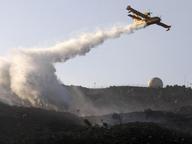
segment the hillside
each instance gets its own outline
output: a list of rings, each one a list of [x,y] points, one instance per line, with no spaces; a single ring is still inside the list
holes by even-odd
[[[75,86],[69,86],[67,87],[70,93],[75,96],[78,97],[79,95],[84,98],[89,102],[95,107],[102,111],[110,111],[107,113],[118,112],[122,113],[127,112],[142,111],[146,109],[158,110],[173,111],[181,107],[186,106],[191,106],[192,104],[192,89],[190,88],[186,88],[183,86],[168,86],[165,88],[160,88],[158,89],[142,87],[122,86],[115,87],[117,86],[115,86],[107,88],[91,89]]]
[[[0,103],[0,143],[3,144],[53,144],[57,143],[62,144],[94,144],[98,143],[109,144],[125,144],[125,143],[129,144],[136,143],[134,144],[146,143],[150,144],[155,143],[159,144],[163,143],[178,144],[192,144],[192,138],[190,134],[183,133],[172,129],[168,129],[157,124],[149,122],[133,122],[126,124],[119,125],[115,125],[111,127],[103,127],[86,125],[85,120],[74,115],[69,113],[56,112],[52,111],[48,111],[34,108],[14,107],[8,106]]]
[[[25,143],[34,142],[34,140],[38,139],[42,139],[48,135],[52,134],[56,131],[58,132],[68,130],[77,129],[83,127],[83,123],[82,119],[72,114],[52,111],[48,111],[40,109],[34,108],[26,108],[22,107],[10,106],[0,103],[0,143],[3,144],[5,143],[10,144]]]
[[[44,110],[36,108],[28,108],[24,107],[10,106],[0,103],[0,144],[46,144],[65,143],[74,144],[79,143],[89,144],[98,143],[113,144],[117,143],[121,144],[128,143],[133,143],[137,144],[144,143],[161,143],[188,144],[192,143],[192,132],[191,128],[192,124],[192,90],[189,88],[179,87],[179,86],[160,89],[152,89],[148,88],[124,86],[122,87],[114,87],[99,89],[91,89],[73,86],[68,86],[69,93],[77,98],[80,108],[88,105],[87,110],[92,106],[97,109],[97,116],[81,117],[68,112],[60,112]],[[109,114],[103,115],[103,110]]]

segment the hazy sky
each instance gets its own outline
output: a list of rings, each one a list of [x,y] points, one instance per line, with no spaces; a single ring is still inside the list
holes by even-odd
[[[138,31],[130,35],[125,35],[119,39],[109,40],[92,51],[85,56],[77,57],[65,63],[56,65],[58,77],[66,84],[79,85],[93,87],[95,82],[97,87],[113,85],[145,85],[149,79],[155,76],[161,77],[165,84],[178,84],[182,85],[185,84],[189,86],[192,81],[192,49],[191,45],[192,39],[192,32],[191,27],[192,21],[191,17],[192,9],[192,1],[188,0],[183,1],[169,0],[155,0],[151,1],[147,0],[138,1],[132,0],[49,0],[0,0],[0,52],[2,56],[6,55],[13,49],[21,47],[25,48],[38,47],[48,47],[54,45],[57,41],[62,41],[77,35],[83,32],[94,32],[98,27],[103,28],[107,28],[117,24],[127,24],[131,23],[131,19],[127,15],[126,8],[128,4],[141,11],[149,10],[153,12],[153,15],[161,16],[163,22],[167,23],[172,25],[172,29],[167,33],[164,29],[155,25]]]

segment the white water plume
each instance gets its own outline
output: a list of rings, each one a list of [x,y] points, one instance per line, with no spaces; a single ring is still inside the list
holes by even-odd
[[[43,108],[48,109],[66,110],[71,103],[74,99],[69,95],[67,91],[59,80],[55,74],[56,70],[53,63],[64,62],[72,58],[79,55],[84,55],[90,51],[93,48],[103,43],[105,40],[120,37],[122,34],[131,33],[140,28],[144,28],[145,23],[142,24],[133,24],[126,26],[116,26],[110,29],[106,30],[99,30],[94,33],[90,33],[82,34],[80,37],[61,42],[52,47],[41,49],[19,49],[14,51],[11,55],[11,59],[5,58],[0,59],[0,101],[13,105],[30,106]]]

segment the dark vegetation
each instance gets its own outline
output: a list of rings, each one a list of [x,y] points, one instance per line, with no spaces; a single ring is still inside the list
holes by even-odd
[[[83,117],[79,117],[69,113],[50,111],[39,109],[10,106],[0,103],[0,144],[54,144],[58,143],[63,144],[155,144],[192,144],[192,90],[189,88],[175,86],[173,87],[169,87],[162,89],[153,89],[133,87],[112,87],[104,89],[90,89],[79,87],[78,88],[86,98],[93,102],[94,105],[100,107],[108,107],[113,106],[119,110],[119,113],[115,113],[101,116]],[[76,94],[72,87],[68,87],[71,93]]]
[[[108,126],[107,122],[102,126],[92,125],[88,119],[82,118],[77,117],[69,113],[64,113],[31,108],[11,107],[0,103],[0,143],[3,144],[57,144],[55,143],[64,144],[155,144],[153,143],[160,144],[168,143],[171,144],[192,144],[192,136],[189,134],[180,132],[176,130],[166,128],[158,124],[150,122],[132,122],[125,124],[119,124],[112,126]],[[113,118],[117,120],[121,119],[118,114],[114,114]]]
[[[72,114],[59,112],[49,111],[39,109],[31,108],[13,107],[5,105],[0,102],[0,144],[54,144],[58,143],[63,144],[126,144],[153,144],[151,143],[162,144],[166,143],[173,144],[192,144],[192,137],[188,132],[188,134],[172,128],[171,127],[167,128],[164,124],[151,122],[133,122],[123,123],[123,117],[131,114],[113,114],[112,117],[114,120],[121,121],[119,124],[112,126],[103,120],[103,125],[100,126],[92,124],[89,119],[84,118],[80,118]],[[154,111],[150,110],[143,112],[148,114],[148,119],[152,119],[162,117],[170,118],[175,122],[175,120],[180,118],[176,115],[163,112]],[[142,112],[138,112],[133,114],[138,116]],[[181,118],[181,122],[184,120]]]
[[[65,131],[69,131],[72,129],[74,130],[83,127],[84,124],[82,120],[78,117],[72,114],[68,113],[64,113],[52,111],[48,111],[40,109],[32,108],[27,108],[11,106],[8,106],[4,104],[0,103],[0,144],[9,143],[7,144],[19,143],[17,144],[26,143],[32,143],[37,140],[46,139],[50,135],[55,133],[56,132]]]
[[[66,132],[56,133],[54,138],[49,137],[49,143],[52,144],[59,143],[64,144],[68,143],[73,144],[155,144],[187,144],[191,144],[192,142],[192,138],[190,135],[181,133],[176,131],[166,129],[159,126],[153,123],[140,123],[134,122],[136,123],[131,123],[123,125],[117,125],[110,128],[109,129],[97,127],[92,127],[84,129],[79,130],[81,131],[76,131]]]
[[[142,111],[146,109],[159,110],[170,111],[174,111],[174,110],[184,106],[192,106],[192,90],[191,88],[187,88],[184,86],[180,86],[177,85],[173,86],[168,86],[165,88],[158,88],[158,89],[142,87],[124,86],[113,86],[108,88],[90,89],[79,86],[69,86],[67,87],[71,94],[74,95],[78,95],[79,91],[85,98],[92,102],[95,107],[99,107],[101,109],[111,108],[111,110],[117,111],[121,113],[133,112],[138,111]],[[78,88],[78,93],[77,91]]]
[[[103,123],[107,123],[109,126],[121,124],[125,124],[135,122],[155,123],[161,126],[171,129],[180,131],[185,133],[189,133],[192,134],[192,111],[187,113],[183,113],[183,109],[186,109],[183,107],[181,108],[182,112],[181,114],[179,109],[178,112],[174,112],[158,111],[154,111],[150,109],[148,109],[142,112],[121,113],[117,113],[104,115],[100,116],[91,116],[85,117],[94,124],[98,124],[102,125]],[[189,109],[189,107],[186,108]]]
[[[154,144],[152,143],[161,144],[167,143],[172,144],[192,144],[192,138],[191,134],[185,132],[181,132],[180,129],[176,129],[176,123],[180,126],[187,126],[190,130],[191,126],[187,122],[185,118],[180,115],[180,111],[178,109],[178,114],[166,112],[158,111],[147,110],[143,112],[137,112],[125,114],[117,114],[117,113],[110,115],[112,119],[119,122],[119,124],[111,125],[102,118],[102,125],[93,124],[88,118],[80,118],[69,113],[64,113],[44,110],[32,108],[12,107],[2,104],[0,104],[0,143],[3,144],[54,144],[58,143],[65,144],[115,144],[142,144]],[[149,121],[132,122],[130,121],[125,122],[125,118],[129,119],[130,115],[133,118],[144,114]],[[161,123],[156,121],[152,122],[155,119],[163,119],[167,120],[166,123]],[[184,108],[180,109],[183,111]]]

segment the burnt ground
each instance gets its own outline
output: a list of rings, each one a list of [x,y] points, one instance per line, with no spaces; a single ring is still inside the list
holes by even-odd
[[[64,144],[155,144],[191,144],[192,142],[192,138],[190,135],[178,132],[173,130],[169,130],[165,128],[163,128],[153,123],[128,123],[130,124],[121,125],[117,125],[112,127],[108,129],[105,128],[93,127],[76,129],[56,131],[37,131],[34,137],[34,134],[28,135],[29,134],[24,134],[22,138],[15,140],[17,139],[9,139],[9,143],[30,144],[57,144],[55,143]],[[2,141],[2,136],[1,138],[1,143],[7,143],[6,141]]]
[[[153,123],[139,123],[135,122],[137,123],[131,123],[123,125],[117,125],[110,128],[110,129],[95,127],[84,129],[82,129],[78,131],[65,132],[55,133],[54,137],[48,137],[48,141],[46,140],[41,140],[40,143],[48,143],[53,144],[57,143],[66,144],[66,143],[73,144],[155,144],[191,144],[192,142],[192,138],[190,135],[163,128]]]
[[[144,87],[122,86],[113,86],[106,88],[102,88],[92,89],[79,86],[68,86],[66,87],[72,96],[73,94],[75,98],[77,96],[81,97],[83,95],[86,100],[94,105],[94,107],[98,108],[101,110],[105,111],[106,109],[111,112],[111,113],[116,111],[122,113],[133,112],[138,111],[142,111],[146,109],[158,110],[169,111],[174,111],[174,110],[184,106],[192,106],[192,90],[191,88],[187,88],[184,86],[180,86],[174,85],[176,86],[168,86],[164,88],[152,88]],[[82,105],[79,106],[82,107]]]
[[[29,108],[10,106],[0,103],[0,144],[54,144],[58,143],[63,144],[192,144],[192,89],[183,87],[173,86],[175,87],[169,87],[162,89],[153,89],[134,87],[112,87],[105,89],[88,89],[80,87],[76,87],[81,91],[84,96],[92,102],[95,107],[103,108],[112,106],[114,109],[119,111],[121,115],[123,123],[119,123],[119,117],[115,118],[116,124],[114,125],[110,125],[106,123],[102,126],[94,125],[84,119],[70,113],[50,111],[34,108]],[[72,87],[70,92],[75,95],[76,88]],[[105,119],[109,119],[107,115]],[[100,117],[95,118],[100,120]]]
[[[150,122],[131,122],[126,124],[116,125],[109,127],[108,128],[107,123],[104,127],[95,125],[93,126],[81,118],[69,113],[55,112],[32,108],[12,107],[0,103],[0,144],[54,144],[58,143],[63,144],[151,144],[149,143],[163,144],[167,143],[172,144],[192,144],[192,135],[175,130],[166,128],[158,124]]]

